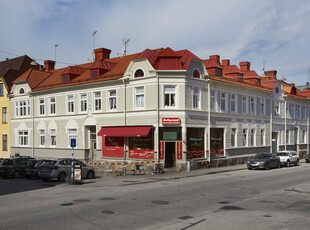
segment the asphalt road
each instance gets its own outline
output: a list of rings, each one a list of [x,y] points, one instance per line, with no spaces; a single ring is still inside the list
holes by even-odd
[[[0,229],[104,229],[187,229],[191,230],[198,229],[254,229],[309,229],[310,223],[310,191],[295,188],[307,187],[309,180],[310,164],[302,164],[301,166],[269,170],[242,170],[177,179],[167,179],[156,175],[145,177],[133,176],[119,177],[115,179],[104,179],[88,180],[82,185],[72,185],[22,179],[0,179]],[[7,190],[2,190],[4,185]]]

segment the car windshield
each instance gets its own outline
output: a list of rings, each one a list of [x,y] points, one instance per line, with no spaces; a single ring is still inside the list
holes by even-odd
[[[288,156],[289,154],[289,152],[280,152],[276,154],[279,156]]]
[[[4,159],[1,161],[1,165],[13,165],[13,161],[10,159]]]
[[[257,154],[252,158],[255,159],[269,159],[270,154],[266,153],[260,153],[262,154]]]
[[[48,165],[53,165],[58,161],[52,160],[44,160],[44,162],[40,165],[50,164]]]

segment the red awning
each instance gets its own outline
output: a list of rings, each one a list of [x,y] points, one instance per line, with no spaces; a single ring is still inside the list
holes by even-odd
[[[127,126],[125,127],[104,127],[99,131],[97,135],[100,136],[104,136],[123,137],[147,137],[149,132],[152,127],[153,126],[130,126],[132,127]]]

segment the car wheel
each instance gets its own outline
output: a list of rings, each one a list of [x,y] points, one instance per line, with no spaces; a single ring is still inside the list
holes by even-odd
[[[20,178],[20,172],[18,171],[14,171],[12,175],[12,179],[13,177],[15,179]]]
[[[58,179],[59,182],[64,182],[66,177],[66,174],[62,172],[62,173],[59,174],[57,179]]]
[[[286,163],[286,167],[290,167],[290,162],[289,159]]]
[[[277,167],[280,168],[281,168],[281,162],[278,162],[278,163]]]
[[[295,164],[295,166],[298,166],[299,164],[299,160],[297,160]]]
[[[269,163],[268,162],[265,166],[265,169],[268,170],[270,169]]]
[[[94,172],[93,171],[89,171],[87,174],[87,179],[94,179]]]

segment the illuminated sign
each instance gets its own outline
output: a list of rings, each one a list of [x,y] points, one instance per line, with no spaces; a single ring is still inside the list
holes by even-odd
[[[180,118],[162,118],[162,123],[163,125],[167,125],[178,124],[179,126],[180,122]]]

